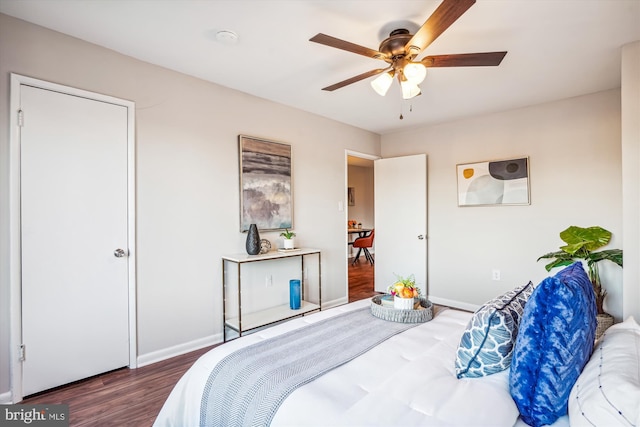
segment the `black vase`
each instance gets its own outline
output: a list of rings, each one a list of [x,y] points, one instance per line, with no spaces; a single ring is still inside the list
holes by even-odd
[[[249,255],[255,255],[259,253],[261,248],[260,247],[260,238],[258,230],[256,224],[250,224],[249,230],[247,235],[246,244],[246,250]]]

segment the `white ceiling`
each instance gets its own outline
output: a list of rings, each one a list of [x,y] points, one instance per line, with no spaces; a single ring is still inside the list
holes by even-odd
[[[0,0],[0,12],[20,18],[167,68],[381,134],[475,115],[520,107],[620,87],[620,46],[640,39],[640,0],[480,0],[472,7],[419,56],[508,50],[501,66],[494,67],[430,68],[421,86],[423,94],[409,101],[402,101],[397,81],[384,99],[372,91],[368,79],[329,93],[320,89],[374,68],[383,68],[384,62],[310,42],[309,38],[320,32],[376,50],[396,22],[411,21],[418,28],[440,4],[440,0],[53,0]],[[234,45],[217,42],[214,34],[220,30],[233,30],[240,37]]]

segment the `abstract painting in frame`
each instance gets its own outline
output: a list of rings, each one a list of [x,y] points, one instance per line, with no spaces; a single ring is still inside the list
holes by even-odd
[[[292,197],[291,146],[287,144],[252,137],[239,134],[240,186],[240,231],[247,231],[252,223],[256,224],[259,230],[278,230],[293,227]]]
[[[529,161],[528,157],[512,159],[477,162],[478,163],[457,164],[458,206],[512,205],[530,205],[529,176]]]

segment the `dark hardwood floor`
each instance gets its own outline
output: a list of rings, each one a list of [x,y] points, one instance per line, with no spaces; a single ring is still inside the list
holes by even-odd
[[[152,425],[165,400],[178,380],[195,361],[199,357],[213,347],[208,347],[187,354],[133,370],[126,368],[117,370],[38,394],[27,398],[21,403],[28,404],[69,404],[70,426],[75,427],[111,426],[126,427],[147,427]],[[374,267],[362,258],[355,266],[348,264],[349,280],[349,302],[377,295],[373,288]]]
[[[80,381],[29,397],[20,403],[29,404],[69,404],[70,426],[79,427],[96,426],[116,426],[147,427],[152,425],[165,400],[178,380],[197,358],[213,347],[207,347],[187,354],[136,369],[124,368]]]
[[[377,294],[374,289],[374,280],[375,262],[372,266],[362,255],[359,260],[355,265],[351,265],[351,258],[347,263],[349,287],[349,302],[371,297]]]

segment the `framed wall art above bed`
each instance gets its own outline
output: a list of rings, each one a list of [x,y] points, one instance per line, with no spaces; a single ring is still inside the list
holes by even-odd
[[[292,179],[292,165],[291,146],[287,144],[243,135],[239,135],[240,204],[240,231],[247,231],[250,225],[255,223],[260,230],[270,230],[289,229],[293,228]]]
[[[462,164],[457,164],[458,206],[516,205],[530,205],[529,164],[528,157],[517,158]]]

